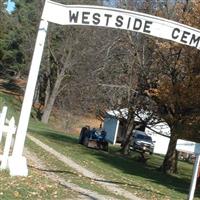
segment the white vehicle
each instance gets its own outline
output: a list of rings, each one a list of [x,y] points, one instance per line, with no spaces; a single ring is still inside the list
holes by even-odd
[[[142,152],[147,152],[151,154],[153,153],[154,149],[154,142],[152,140],[151,136],[147,135],[145,132],[137,130],[135,130],[134,129],[133,134],[130,146],[130,150]]]

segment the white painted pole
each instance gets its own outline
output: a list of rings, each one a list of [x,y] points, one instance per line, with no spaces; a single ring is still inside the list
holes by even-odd
[[[200,154],[196,154],[196,157],[193,170],[193,174],[191,183],[190,188],[189,197],[188,195],[188,200],[193,200],[196,186],[198,172],[200,160]]]
[[[41,20],[37,37],[34,51],[31,65],[27,84],[23,102],[17,130],[15,142],[13,152],[13,156],[22,156],[26,134],[32,106],[35,89],[41,62],[46,36],[48,26],[48,22],[43,20]]]
[[[7,109],[7,107],[5,106],[3,106],[2,112],[0,116],[0,143],[2,139],[3,129],[6,117]]]
[[[16,130],[15,125],[15,121],[13,116],[9,122],[8,129],[6,133],[6,139],[4,148],[2,157],[0,169],[2,170],[7,168],[8,163],[8,159],[11,145],[12,139],[12,137]]]
[[[17,129],[15,141],[12,155],[9,159],[8,163],[11,177],[12,176],[26,176],[28,175],[28,171],[26,159],[22,154],[23,154],[24,145],[30,116],[33,100],[36,85],[40,67],[46,36],[48,27],[48,22],[44,20],[41,20],[40,23],[38,32],[34,51],[31,65],[27,84],[23,102],[21,112]]]

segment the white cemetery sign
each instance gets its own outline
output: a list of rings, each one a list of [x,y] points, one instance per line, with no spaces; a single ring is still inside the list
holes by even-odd
[[[77,25],[96,26],[121,29],[138,32],[173,41],[187,45],[195,47],[200,49],[200,30],[166,19],[142,13],[126,10],[114,8],[106,7],[93,6],[83,5],[64,5],[50,1],[47,1],[42,15],[42,19],[51,22],[62,25]]]
[[[142,13],[115,8],[83,5],[64,5],[52,1],[46,0],[39,28],[34,51],[24,98],[21,111],[13,153],[12,157],[10,159],[11,173],[14,175],[24,175],[20,169],[24,169],[26,172],[26,160],[22,155],[31,109],[36,84],[45,40],[49,21],[50,22],[62,25],[78,25],[91,26],[121,29],[138,32],[169,40],[194,47],[200,50],[200,30],[166,19]]]
[[[190,154],[195,154],[196,156],[195,162],[194,166],[192,179],[190,187],[190,191],[189,195],[188,200],[192,200],[193,199],[196,186],[196,184],[198,173],[199,166],[200,160],[200,144],[190,141],[188,141],[180,139],[177,141],[176,150]]]

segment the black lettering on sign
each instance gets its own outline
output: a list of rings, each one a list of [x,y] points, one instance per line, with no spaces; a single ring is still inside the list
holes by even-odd
[[[189,32],[185,31],[184,31],[181,38],[181,42],[186,43],[187,43],[187,39],[190,34]]]
[[[109,23],[109,19],[113,16],[109,14],[105,14],[103,15],[107,18],[106,22],[106,26],[108,26]]]
[[[77,23],[79,14],[79,12],[73,13],[72,12],[70,9],[69,14],[69,20],[72,24],[72,22]]]
[[[129,17],[127,27],[128,30],[130,26],[131,17]]]
[[[149,30],[150,26],[153,22],[149,21],[145,21],[144,28],[143,32],[147,33],[151,33],[151,30]]]
[[[88,15],[90,15],[90,12],[83,12],[82,15],[82,23],[85,24],[89,24],[91,22],[87,21],[88,19]]]
[[[136,18],[134,22],[133,29],[136,30],[140,30],[140,29],[142,25],[142,21],[141,20]]]
[[[93,22],[96,26],[97,25],[100,23],[100,19],[101,15],[98,13],[94,13],[93,16]]]
[[[198,37],[197,38],[195,34],[192,34],[191,40],[190,41],[190,45],[195,45],[193,46],[198,47],[200,40],[200,36]]]
[[[123,25],[123,17],[121,16],[117,16],[115,25],[118,27],[124,26]]]
[[[176,28],[175,27],[172,33],[172,37],[173,39],[177,39],[179,37],[180,29]]]

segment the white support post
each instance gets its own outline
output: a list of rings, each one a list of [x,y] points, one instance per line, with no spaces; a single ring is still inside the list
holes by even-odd
[[[48,22],[43,20],[41,20],[39,28],[37,37],[34,51],[31,65],[27,84],[23,102],[17,130],[14,147],[12,156],[9,159],[8,163],[10,171],[10,175],[13,176],[26,176],[28,175],[28,171],[26,159],[22,154],[23,154],[24,145],[30,116],[31,109],[33,101],[34,93],[38,76],[41,61],[44,47],[47,30],[48,26]]]
[[[2,112],[0,116],[0,143],[2,139],[3,129],[6,117],[7,109],[7,108],[5,105],[2,110]]]
[[[196,154],[196,157],[193,169],[193,174],[191,183],[190,188],[189,197],[188,195],[188,200],[193,200],[196,186],[198,172],[200,160],[200,154]]]
[[[6,127],[7,131],[6,129],[6,139],[4,148],[2,157],[0,169],[2,170],[7,168],[8,163],[8,159],[11,145],[12,141],[12,137],[16,130],[14,117],[13,116],[9,122],[8,127]]]

